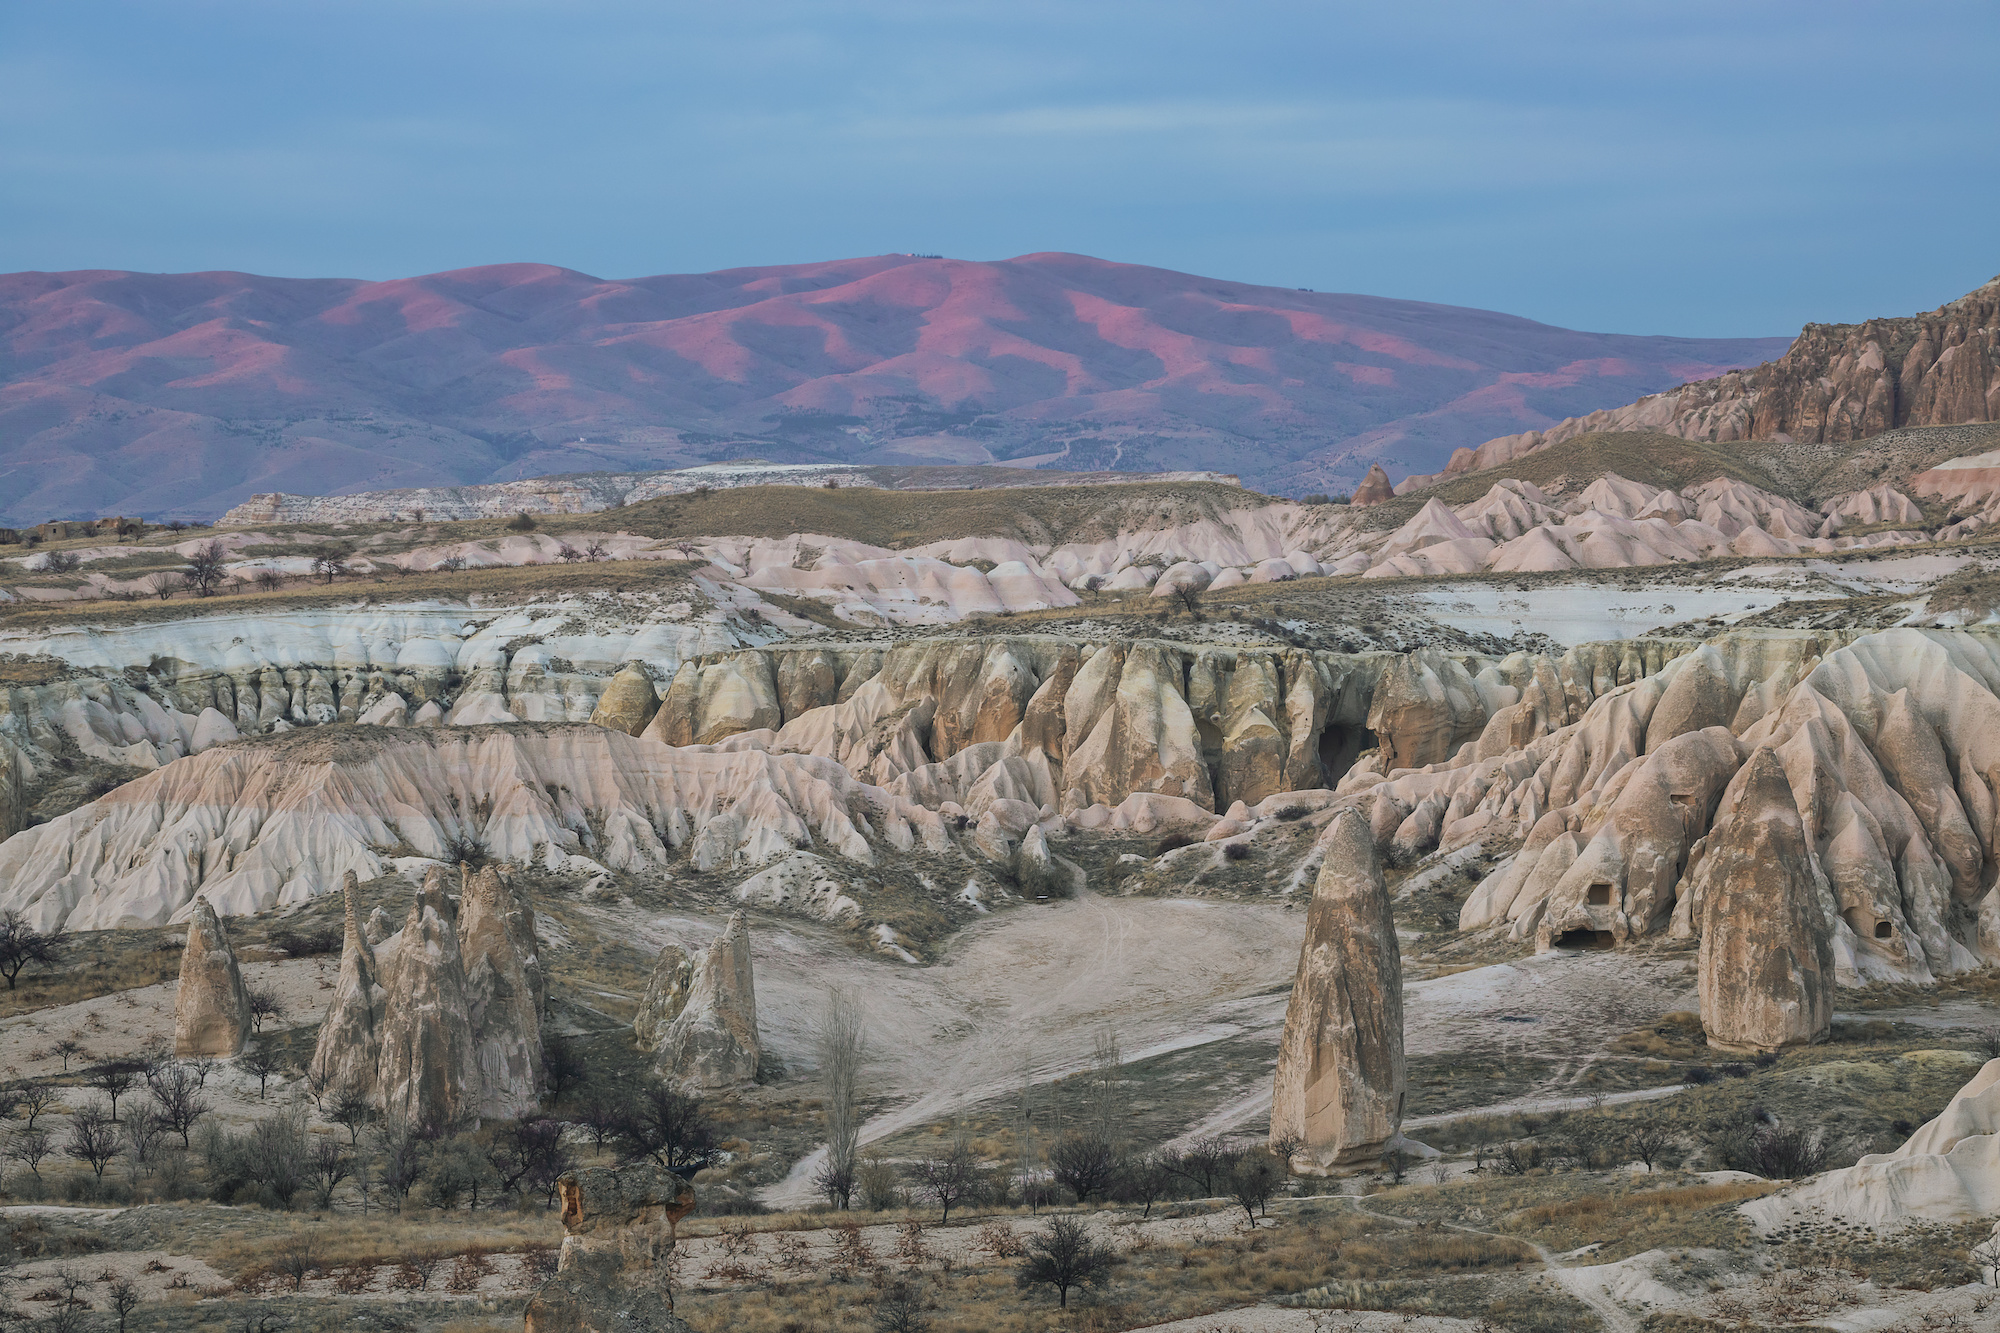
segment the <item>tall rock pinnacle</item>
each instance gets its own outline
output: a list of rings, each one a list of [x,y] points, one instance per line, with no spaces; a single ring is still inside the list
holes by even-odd
[[[723,935],[711,944],[699,960],[684,1007],[668,1027],[659,1047],[658,1062],[661,1072],[695,1087],[718,1088],[754,1082],[760,1054],[747,922],[741,912],[732,915]]]
[[[357,880],[353,870],[344,875],[345,930],[338,985],[321,1027],[310,1068],[312,1079],[330,1095],[349,1093],[368,1095],[373,1089],[380,1057],[380,1027],[386,997],[379,983],[376,955],[361,923]]]
[[[1695,891],[1704,908],[1698,980],[1701,1017],[1711,1045],[1727,1049],[1765,1051],[1823,1040],[1831,1025],[1834,973],[1830,922],[1821,896],[1832,899],[1812,854],[1789,781],[1774,751],[1758,748],[1724,793]]]
[[[480,1077],[479,1113],[485,1117],[514,1118],[534,1109],[540,1101],[543,1062],[541,1023],[543,996],[532,908],[499,868],[488,866],[466,877],[461,899],[460,926],[469,1020]]]
[[[385,1115],[425,1132],[452,1128],[476,1119],[481,1098],[481,1079],[471,1024],[463,961],[453,910],[445,892],[445,873],[441,867],[431,869],[406,921],[387,986],[377,1087]]]
[[[222,923],[205,896],[196,896],[192,905],[175,1004],[175,1055],[182,1057],[233,1057],[240,1053],[251,1031],[247,992]]]
[[[1390,901],[1378,864],[1368,819],[1349,809],[1337,815],[1327,835],[1327,848],[1308,912],[1307,932],[1288,1006],[1274,1083],[1271,1131],[1274,1143],[1297,1139],[1296,1159],[1317,1169],[1374,1158],[1401,1127],[1406,1081],[1400,959]]]

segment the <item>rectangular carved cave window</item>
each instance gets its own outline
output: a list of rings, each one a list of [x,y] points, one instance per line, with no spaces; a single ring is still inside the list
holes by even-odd
[[[1608,906],[1611,902],[1611,886],[1607,883],[1595,883],[1588,886],[1586,902],[1591,906]]]

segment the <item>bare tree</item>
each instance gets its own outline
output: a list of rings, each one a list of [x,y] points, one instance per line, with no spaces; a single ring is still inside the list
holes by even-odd
[[[118,1322],[119,1333],[126,1333],[129,1316],[138,1308],[141,1298],[136,1284],[129,1278],[121,1277],[110,1283],[106,1290],[107,1301]]]
[[[81,556],[75,552],[65,551],[50,551],[43,556],[42,572],[64,574],[75,572],[81,566]]]
[[[73,1037],[67,1037],[52,1044],[49,1051],[61,1060],[64,1074],[68,1073],[70,1063],[75,1060],[88,1058],[88,1052],[81,1042]]]
[[[861,1006],[852,992],[837,988],[828,994],[818,1035],[818,1053],[821,1067],[822,1109],[827,1135],[828,1159],[816,1182],[828,1201],[844,1211],[850,1206],[857,1165],[859,1127],[858,1084],[864,1037]]]
[[[973,1195],[979,1187],[982,1165],[965,1134],[961,1132],[954,1136],[944,1151],[934,1156],[918,1160],[909,1169],[918,1191],[941,1207],[940,1225],[947,1224],[950,1210]]]
[[[1066,1309],[1068,1292],[1079,1287],[1103,1285],[1115,1260],[1110,1248],[1092,1240],[1084,1221],[1072,1215],[1058,1215],[1051,1218],[1045,1230],[1028,1238],[1028,1251],[1017,1274],[1017,1284],[1024,1289],[1050,1286],[1058,1291],[1059,1306]]]
[[[1104,1193],[1112,1183],[1118,1168],[1118,1155],[1108,1138],[1093,1125],[1082,1131],[1073,1131],[1056,1142],[1049,1152],[1050,1171],[1055,1180],[1070,1190],[1079,1204],[1087,1202],[1092,1195]]]
[[[25,1118],[29,1129],[33,1129],[38,1116],[51,1110],[60,1100],[60,1093],[53,1085],[30,1081],[17,1085],[18,1107]]]
[[[1627,1137],[1626,1142],[1634,1157],[1645,1165],[1649,1173],[1672,1145],[1676,1136],[1663,1124],[1655,1121],[1646,1121],[1638,1124]]]
[[[601,561],[608,558],[609,552],[607,545],[602,539],[594,539],[586,546],[584,554],[590,561]]]
[[[1249,1225],[1254,1228],[1259,1211],[1267,1211],[1269,1199],[1286,1175],[1284,1167],[1268,1149],[1256,1148],[1239,1155],[1228,1174],[1228,1191],[1238,1205],[1245,1208]]]
[[[1186,583],[1177,583],[1172,586],[1170,597],[1172,604],[1196,619],[1200,618],[1201,595],[1199,590]]]
[[[146,587],[161,601],[169,600],[180,585],[180,576],[167,573],[157,573],[146,579]]]
[[[252,582],[260,591],[269,592],[276,591],[283,587],[286,578],[281,572],[271,567],[265,567],[257,570],[252,577]]]
[[[260,1033],[262,1022],[266,1020],[282,1021],[289,1013],[281,998],[269,987],[257,987],[249,990],[247,997],[249,1010],[253,1023],[253,1030]]]
[[[88,1164],[94,1171],[97,1183],[101,1187],[104,1173],[110,1164],[124,1149],[119,1127],[102,1106],[90,1102],[72,1116],[65,1152],[71,1157]]]
[[[309,1231],[298,1231],[290,1234],[278,1247],[271,1266],[272,1271],[289,1280],[293,1291],[301,1291],[304,1281],[322,1266],[317,1241]]]
[[[220,540],[212,540],[198,547],[188,558],[189,564],[183,574],[184,582],[198,597],[210,597],[228,576],[226,566],[228,550]]]
[[[45,1129],[31,1127],[10,1133],[5,1150],[6,1157],[24,1164],[35,1176],[39,1177],[39,1163],[48,1157],[53,1150],[53,1140],[51,1134]]]
[[[117,1105],[119,1098],[130,1092],[139,1082],[139,1068],[134,1062],[127,1060],[111,1060],[99,1063],[88,1072],[86,1083],[108,1096],[112,1119],[117,1120]]]
[[[181,1137],[184,1150],[192,1145],[190,1137],[193,1126],[214,1107],[203,1095],[204,1074],[191,1063],[174,1063],[161,1066],[148,1076],[148,1086],[159,1114],[166,1127]]]
[[[155,1154],[158,1141],[167,1130],[155,1106],[142,1105],[128,1110],[124,1120],[125,1133],[135,1166],[149,1168]]]
[[[260,1102],[265,1098],[268,1079],[285,1067],[280,1052],[260,1042],[240,1057],[239,1063],[244,1070],[258,1078]]]
[[[348,574],[348,551],[344,548],[336,545],[322,548],[314,555],[311,568],[314,576],[321,578],[324,583],[330,585],[334,579]]]
[[[1119,1142],[1125,1121],[1123,1081],[1124,1071],[1121,1048],[1116,1030],[1106,1027],[1094,1036],[1094,1057],[1087,1094],[1097,1136],[1114,1148]]]
[[[33,929],[18,910],[8,909],[0,912],[0,976],[5,978],[9,990],[15,989],[18,976],[28,965],[35,964],[52,967],[59,962],[68,942],[67,934],[61,927],[45,932]]]
[[[372,1120],[373,1110],[365,1096],[353,1090],[346,1090],[336,1097],[328,1119],[349,1131],[351,1146],[358,1148],[360,1131]]]

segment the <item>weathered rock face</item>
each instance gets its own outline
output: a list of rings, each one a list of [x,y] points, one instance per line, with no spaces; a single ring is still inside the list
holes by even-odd
[[[1400,956],[1389,897],[1377,862],[1368,821],[1352,809],[1337,815],[1327,833],[1325,855],[1308,912],[1307,933],[1287,1010],[1274,1084],[1271,1132],[1275,1142],[1295,1135],[1302,1145],[1297,1158],[1311,1170],[1372,1158],[1399,1131],[1406,1083]]]
[[[525,1311],[525,1333],[634,1333],[635,1329],[661,1333],[685,1333],[689,1326],[675,1317],[651,1271],[674,1246],[674,1226],[695,1208],[695,1193],[685,1181],[649,1162],[615,1169],[599,1168],[568,1173],[558,1181],[565,1235],[556,1276],[532,1297]]]
[[[1778,755],[1764,747],[1752,755],[1729,788],[1699,872],[1704,883],[1697,891],[1704,908],[1699,974],[1700,1013],[1711,1044],[1728,1049],[1765,1051],[1823,1040],[1831,1026],[1834,966],[1829,915],[1832,894],[1811,854],[1805,828]]]
[[[180,1057],[232,1058],[240,1053],[250,1034],[250,1016],[246,990],[222,923],[205,897],[196,897],[190,914],[175,1007],[175,1054]]]
[[[669,1026],[657,1050],[660,1072],[695,1087],[718,1088],[754,1083],[760,1052],[747,922],[741,912],[733,914],[722,936],[710,945],[698,964],[685,1006]]]
[[[427,1132],[453,1128],[475,1120],[482,1097],[481,1075],[471,1023],[461,948],[452,909],[446,894],[444,871],[432,869],[406,921],[386,988],[377,1093],[386,1116]]]
[[[661,948],[634,1023],[635,1036],[640,1047],[646,1050],[656,1050],[664,1040],[669,1028],[685,1009],[694,984],[695,962],[681,946],[669,943]]]
[[[339,981],[320,1029],[309,1074],[333,1097],[350,1093],[366,1097],[373,1092],[380,1060],[380,1026],[387,995],[379,984],[376,956],[360,922],[357,879],[350,870],[343,881],[345,927]]]
[[[479,1115],[513,1119],[539,1104],[542,1086],[542,1016],[545,994],[536,941],[533,908],[503,870],[489,866],[465,877],[459,920],[469,1024],[480,1075]]]
[[[651,678],[643,668],[635,664],[626,666],[614,675],[599,698],[589,720],[594,725],[604,726],[635,736],[643,734],[659,707],[658,696]]]
[[[1781,359],[1642,398],[1628,406],[1564,420],[1544,430],[1502,437],[1456,452],[1441,477],[1495,466],[1534,451],[1591,432],[1648,430],[1707,441],[1782,440],[1816,443],[1863,440],[1898,426],[1928,426],[2000,420],[2000,278],[1934,311],[1914,316],[1872,319],[1857,325],[1808,324]]]
[[[1350,502],[1353,506],[1363,507],[1381,503],[1393,498],[1394,490],[1387,474],[1379,463],[1372,463],[1359,486],[1353,491]]]

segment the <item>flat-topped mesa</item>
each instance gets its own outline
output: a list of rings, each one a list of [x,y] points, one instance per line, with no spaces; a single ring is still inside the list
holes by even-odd
[[[686,1001],[679,1015],[669,1024],[657,1050],[660,1073],[693,1087],[722,1088],[754,1083],[760,1054],[753,978],[746,917],[740,912],[732,914],[725,932],[702,954]]]
[[[543,1067],[541,1021],[545,998],[537,951],[533,908],[504,871],[490,865],[464,877],[460,908],[461,939],[469,1022],[480,1077],[479,1112],[483,1117],[516,1118],[539,1104]]]
[[[1312,1173],[1376,1157],[1400,1130],[1406,1085],[1400,954],[1389,897],[1378,863],[1369,822],[1358,810],[1343,810],[1325,834],[1325,853],[1308,911],[1306,936],[1288,1005],[1274,1082],[1271,1133],[1274,1144],[1293,1144],[1297,1168]]]
[[[1831,917],[1832,891],[1811,852],[1803,821],[1778,755],[1766,746],[1755,751],[1728,787],[1693,889],[1704,920],[1699,958],[1700,1013],[1710,1044],[1727,1050],[1766,1051],[1824,1040],[1831,1025],[1834,978]]]
[[[358,884],[354,871],[343,876],[344,918],[345,926],[339,979],[318,1036],[308,1075],[328,1096],[356,1095],[365,1097],[372,1093],[380,1060],[380,1030],[386,1000],[373,947],[361,923]]]
[[[386,988],[388,993],[381,1028],[381,1052],[376,1093],[386,1116],[426,1133],[452,1129],[477,1118],[482,1097],[481,1076],[471,1023],[461,946],[441,866],[431,869],[406,921]]]
[[[175,1004],[175,1054],[179,1057],[233,1058],[243,1050],[251,1029],[248,995],[222,922],[204,895],[195,897],[190,914]]]

